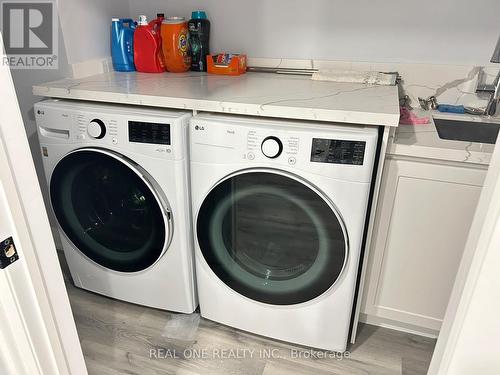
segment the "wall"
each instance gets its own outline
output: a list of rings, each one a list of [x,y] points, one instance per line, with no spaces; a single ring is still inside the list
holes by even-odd
[[[33,104],[42,99],[37,97],[32,94],[32,86],[36,84],[59,79],[69,75],[70,68],[68,64],[64,45],[63,34],[59,28],[59,61],[58,63],[59,69],[55,70],[18,70],[14,69],[11,71],[19,105],[33,158],[40,185],[47,209],[49,208],[48,197],[48,193],[43,172],[43,167],[37,134]],[[49,219],[53,228],[55,228],[55,220],[50,209],[48,209]],[[57,243],[59,236],[54,236]]]
[[[315,0],[311,1],[299,0],[186,0],[182,1],[166,0],[129,0],[132,15],[135,19],[140,14],[151,16],[162,10],[168,15],[190,16],[190,12],[195,9],[205,9],[212,24],[212,51],[244,52],[253,57],[261,57],[386,62],[440,63],[483,65],[489,61],[500,31],[499,24],[500,4],[499,0],[442,0],[438,2],[434,0],[407,1],[395,0]]]
[[[46,186],[36,130],[36,125],[32,105],[43,98],[33,96],[31,86],[42,83],[72,76],[73,72],[72,64],[77,64],[88,60],[105,59],[109,58],[109,29],[110,21],[113,16],[126,17],[129,13],[129,5],[127,1],[119,0],[58,0],[59,17],[59,70],[12,70],[12,75],[22,115],[36,168],[44,195],[46,204],[48,203],[48,194]],[[55,221],[50,217],[52,225]]]
[[[109,58],[109,29],[110,21],[113,16],[129,16],[129,4],[122,0],[58,0],[59,16],[59,70],[13,70],[12,74],[28,137],[32,141],[36,131],[32,108],[34,103],[42,98],[32,96],[32,86],[37,84],[71,76],[72,72],[72,64],[76,64],[90,60],[103,59]],[[36,156],[38,157],[38,146],[36,145]],[[33,148],[36,143],[30,142]]]
[[[110,26],[112,17],[128,17],[130,13],[129,3],[125,0],[59,0],[59,15],[62,31],[64,35],[65,43],[69,64],[72,64],[109,57],[110,53]]]

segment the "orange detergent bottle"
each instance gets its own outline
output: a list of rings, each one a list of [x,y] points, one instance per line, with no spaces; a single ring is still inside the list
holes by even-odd
[[[189,70],[191,65],[191,59],[189,51],[188,38],[188,24],[184,17],[168,17],[162,21],[161,31],[162,45],[165,66],[168,72],[185,72]]]

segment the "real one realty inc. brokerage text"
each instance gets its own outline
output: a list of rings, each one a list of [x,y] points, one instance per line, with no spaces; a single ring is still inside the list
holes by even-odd
[[[284,350],[275,348],[261,349],[239,348],[241,349],[221,349],[217,348],[207,349],[200,349],[190,348],[182,350],[159,348],[153,348],[149,350],[149,357],[152,359],[250,359],[254,358],[265,359],[290,358],[317,359],[335,359],[340,360],[350,358],[350,352],[347,351],[343,353],[302,349],[293,349]]]

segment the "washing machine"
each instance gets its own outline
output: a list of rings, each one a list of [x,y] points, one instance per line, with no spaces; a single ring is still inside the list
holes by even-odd
[[[50,194],[50,202],[58,223],[63,250],[74,282],[77,287],[118,299],[150,307],[186,313],[192,313],[197,306],[195,287],[192,230],[190,211],[188,148],[188,124],[190,116],[187,112],[146,109],[136,107],[62,100],[46,100],[34,106],[45,174]]]
[[[207,114],[193,117],[190,123],[191,176],[197,281],[201,315],[211,320],[257,334],[314,348],[343,352],[346,348],[354,296],[378,136],[377,127],[323,124]]]

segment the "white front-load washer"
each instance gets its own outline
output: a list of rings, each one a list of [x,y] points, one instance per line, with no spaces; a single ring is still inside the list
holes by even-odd
[[[64,252],[74,283],[78,287],[118,299],[142,305],[179,312],[192,313],[198,305],[195,290],[193,248],[188,172],[188,125],[190,114],[180,111],[169,111],[75,101],[47,100],[34,105],[44,168],[49,189],[51,205],[57,219]]]
[[[375,127],[326,124],[262,119],[207,114],[193,117],[190,124],[190,159],[197,281],[201,315],[211,320],[261,335],[316,348],[342,352],[346,349],[368,201],[379,130]]]

